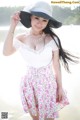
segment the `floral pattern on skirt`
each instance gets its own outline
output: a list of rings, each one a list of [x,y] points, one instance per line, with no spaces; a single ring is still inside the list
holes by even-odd
[[[58,116],[58,111],[66,105],[69,104],[67,97],[64,91],[64,96],[62,101],[58,103],[56,100],[57,98],[57,87],[56,78],[52,68],[51,64],[48,65],[40,68],[28,67],[28,72],[26,72],[26,74],[22,77],[21,86],[21,98],[23,106],[25,112],[28,113],[30,111],[32,115],[37,115],[38,112],[39,116],[39,120],[44,120],[45,116],[47,118],[57,118]]]

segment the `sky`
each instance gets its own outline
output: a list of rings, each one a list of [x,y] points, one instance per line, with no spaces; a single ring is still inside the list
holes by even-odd
[[[31,3],[35,2],[39,0],[0,0],[0,6],[14,6],[25,5],[25,6],[29,4],[33,4]],[[46,1],[51,2],[51,0],[43,0]]]
[[[14,6],[26,6],[32,4],[37,1],[41,1],[39,0],[0,0],[0,7],[5,6],[11,6],[9,7]],[[52,4],[52,5],[54,4],[50,2],[52,1],[52,2],[56,1],[55,2],[61,1],[59,2],[63,1],[70,2],[71,2],[72,3],[70,5],[69,3],[61,4],[63,3],[59,4],[56,5],[63,6],[70,6],[68,7],[80,6],[80,4],[80,0],[43,0],[45,1]],[[77,4],[73,4],[72,2],[76,2],[78,1],[79,3]]]

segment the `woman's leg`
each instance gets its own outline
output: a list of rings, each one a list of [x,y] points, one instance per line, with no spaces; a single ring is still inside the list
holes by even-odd
[[[46,118],[46,120],[54,120],[54,118]]]
[[[39,120],[39,115],[36,116],[32,115],[29,111],[29,113],[33,120]]]

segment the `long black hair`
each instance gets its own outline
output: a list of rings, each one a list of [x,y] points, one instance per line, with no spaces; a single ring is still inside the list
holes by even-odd
[[[62,64],[63,64],[65,69],[69,72],[70,72],[69,65],[68,63],[70,62],[77,63],[80,61],[76,60],[80,58],[71,54],[69,54],[71,53],[63,49],[62,45],[61,44],[60,38],[54,33],[52,27],[51,29],[49,22],[47,26],[44,30],[43,30],[45,34],[49,34],[55,42],[57,46],[59,49],[59,57],[62,62]],[[57,42],[55,38],[57,38],[58,42]]]

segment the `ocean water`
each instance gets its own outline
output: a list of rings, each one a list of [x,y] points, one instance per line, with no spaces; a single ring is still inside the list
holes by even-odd
[[[24,71],[24,68],[25,64],[19,52],[16,52],[16,53],[12,55],[7,57],[5,56],[3,56],[2,51],[5,38],[7,34],[8,27],[2,27],[4,28],[0,28],[0,36],[1,41],[0,46],[0,112],[7,111],[9,115],[9,120],[22,120],[31,119],[31,117],[27,114],[24,113],[21,102],[20,93],[20,78]],[[70,104],[60,111],[60,118],[57,120],[64,120],[62,119],[69,120],[80,120],[80,74],[80,63],[78,64],[70,64],[70,66],[71,74],[67,73],[62,66],[62,74],[63,88],[66,89],[69,101],[70,101]],[[80,26],[77,26],[72,25],[68,26],[64,26],[58,29],[54,29],[55,33],[60,37],[63,48],[69,51],[75,55],[80,56]],[[23,32],[25,30],[21,28],[20,28],[16,31],[19,33]],[[1,33],[5,32],[5,35]]]

